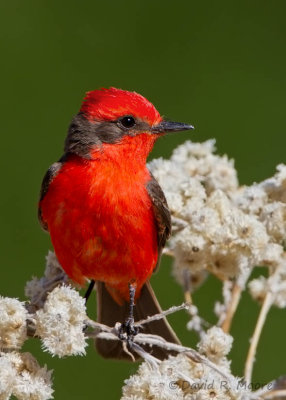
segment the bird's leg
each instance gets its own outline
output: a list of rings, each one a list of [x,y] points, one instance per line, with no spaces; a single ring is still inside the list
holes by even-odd
[[[129,283],[129,296],[130,300],[129,305],[129,312],[128,321],[129,319],[131,323],[134,323],[134,302],[136,289],[136,285]]]
[[[136,290],[136,284],[134,283],[129,283],[129,314],[127,318],[124,323],[123,322],[119,330],[119,335],[120,339],[127,339],[127,343],[129,344],[132,342],[133,338],[138,332],[138,328],[134,326],[134,307],[135,303],[134,302]]]
[[[89,284],[88,288],[84,296],[85,301],[85,305],[87,303],[88,299],[89,298],[91,294],[95,284],[95,280],[91,280]],[[86,324],[83,328],[84,333],[88,328],[88,327]]]
[[[91,280],[88,288],[84,296],[85,300],[85,303],[87,303],[87,301],[93,289],[95,284],[95,280]]]

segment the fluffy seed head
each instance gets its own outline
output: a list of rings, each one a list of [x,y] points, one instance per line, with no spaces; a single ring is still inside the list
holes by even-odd
[[[85,336],[83,332],[84,322],[86,318],[85,307],[85,300],[79,295],[77,291],[68,286],[61,286],[54,289],[48,296],[43,308],[36,312],[36,334],[41,337],[44,349],[60,357],[71,355],[85,354],[85,346],[86,348]]]
[[[214,326],[210,328],[202,338],[198,345],[198,348],[201,353],[205,354],[208,358],[214,362],[218,361],[229,353],[231,349],[233,340],[232,336],[223,332],[221,328]]]
[[[52,372],[47,370],[46,366],[40,367],[36,359],[29,353],[21,353],[15,352],[1,353],[0,351],[0,400],[9,400],[11,395],[15,396],[18,400],[47,400],[53,398],[52,393],[53,393],[51,376]]]
[[[24,304],[17,300],[18,299],[0,297],[0,349],[17,349],[21,347],[27,337],[26,330],[26,321],[28,314],[27,310],[25,309]]]

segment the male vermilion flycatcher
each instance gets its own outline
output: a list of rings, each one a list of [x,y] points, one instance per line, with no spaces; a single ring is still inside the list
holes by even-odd
[[[171,230],[170,214],[165,197],[159,185],[146,166],[146,159],[156,140],[167,132],[174,132],[191,129],[191,125],[163,120],[159,113],[152,104],[138,93],[111,88],[92,91],[87,93],[79,113],[72,120],[65,142],[64,154],[59,161],[51,165],[44,178],[42,185],[39,206],[39,217],[42,227],[49,232],[58,260],[70,278],[82,285],[89,279],[97,282],[98,321],[113,327],[116,321],[124,321],[130,296],[130,284],[135,290],[135,300],[134,319],[138,320],[161,311],[160,307],[149,283],[150,276],[160,261],[160,255]],[[177,342],[177,338],[166,319],[148,323],[145,327],[147,331],[159,335],[172,342]],[[97,342],[98,351],[105,357],[125,357],[120,342],[108,342],[101,340]],[[161,358],[165,357],[164,351],[153,349],[154,354]]]

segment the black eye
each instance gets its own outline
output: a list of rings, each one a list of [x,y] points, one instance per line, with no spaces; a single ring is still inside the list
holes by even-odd
[[[121,124],[123,127],[128,129],[134,127],[136,123],[134,118],[131,116],[125,116],[123,117],[119,120]]]

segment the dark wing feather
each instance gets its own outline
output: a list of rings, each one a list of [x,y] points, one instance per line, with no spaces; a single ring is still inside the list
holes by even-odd
[[[101,323],[110,327],[115,326],[115,323],[125,321],[129,313],[129,304],[126,302],[121,306],[116,303],[106,288],[104,282],[97,282],[97,322]],[[145,282],[143,286],[139,297],[136,302],[134,310],[134,320],[138,321],[162,312],[161,308],[149,282]],[[101,356],[105,358],[122,359],[132,361],[131,357],[124,350],[121,341],[113,341],[97,338],[95,341],[97,350]],[[165,317],[161,319],[153,321],[147,324],[144,324],[142,333],[156,335],[160,336],[168,342],[179,344],[181,343]],[[175,355],[176,353],[153,345],[152,347],[146,345],[142,347],[149,353],[161,360],[168,358],[170,354]],[[131,351],[134,357],[138,360],[139,356]]]
[[[158,259],[157,264],[155,270],[157,269],[160,263],[160,259],[163,247],[165,246],[166,240],[170,237],[171,233],[171,217],[167,202],[164,194],[160,186],[152,174],[150,172],[151,178],[147,183],[146,188],[151,199],[153,208],[154,216],[156,221],[157,227],[158,249]]]
[[[60,170],[65,160],[65,159],[64,155],[59,161],[52,164],[47,171],[43,179],[41,187],[39,204],[38,211],[38,218],[42,228],[46,231],[48,231],[48,229],[47,225],[43,219],[42,216],[41,206],[41,202],[45,196],[48,190],[51,183]]]

